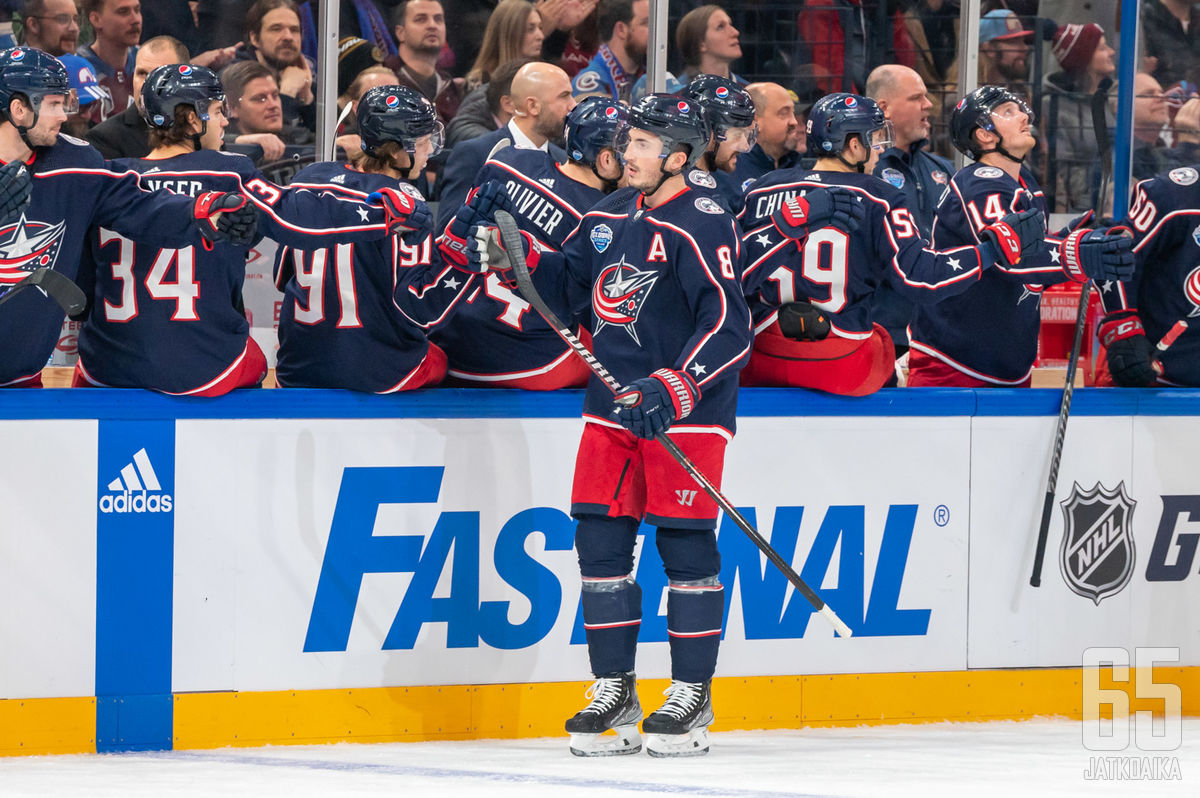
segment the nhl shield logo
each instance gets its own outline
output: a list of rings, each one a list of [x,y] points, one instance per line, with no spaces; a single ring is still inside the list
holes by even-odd
[[[1083,490],[1078,483],[1074,484],[1070,496],[1060,504],[1064,514],[1064,530],[1060,551],[1060,568],[1065,581],[1072,591],[1091,600],[1097,605],[1105,598],[1120,592],[1130,582],[1135,562],[1135,552],[1131,522],[1136,502],[1127,495],[1122,481],[1114,490],[1108,490],[1098,483],[1090,490]]]

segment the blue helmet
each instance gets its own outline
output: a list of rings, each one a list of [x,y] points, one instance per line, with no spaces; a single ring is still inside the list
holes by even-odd
[[[376,157],[378,147],[388,142],[398,142],[411,156],[415,151],[416,141],[424,136],[429,135],[433,144],[433,150],[430,157],[440,151],[443,141],[443,128],[437,117],[436,109],[428,99],[414,89],[398,85],[387,85],[369,89],[359,100],[356,113],[358,132],[362,141],[362,149],[368,156]]]
[[[207,124],[208,109],[212,102],[224,102],[225,94],[221,82],[215,73],[208,68],[181,63],[161,66],[151,71],[143,85],[141,93],[142,106],[141,113],[147,125],[154,129],[165,130],[175,126],[175,107],[182,105],[191,107],[203,123],[202,136]]]
[[[679,95],[702,106],[712,132],[718,140],[724,140],[726,130],[733,128],[747,128],[755,125],[755,108],[752,98],[737,82],[727,78],[709,74],[700,74],[695,77]]]
[[[75,97],[66,67],[57,59],[38,49],[20,46],[0,51],[0,100],[4,119],[13,122],[9,116],[11,100],[20,95],[27,100],[34,112],[34,125],[37,120],[43,98],[48,95],[63,95],[67,100],[67,114],[72,113],[71,100]]]
[[[565,125],[565,141],[568,157],[571,161],[585,165],[594,165],[603,149],[614,147],[618,127],[628,119],[628,113],[625,106],[606,97],[594,96],[581,100],[567,117]]]
[[[1023,97],[1002,86],[986,85],[977,88],[958,102],[951,114],[949,122],[951,141],[960,152],[977,160],[985,153],[973,136],[974,130],[979,129],[996,132],[991,113],[999,106],[1009,102],[1015,103],[1028,117],[1031,125],[1035,122],[1035,115]],[[1015,161],[1021,161],[1008,154],[1001,140],[995,150]]]
[[[816,157],[840,157],[850,136],[857,136],[865,148],[871,148],[870,134],[887,126],[887,120],[875,101],[864,96],[847,93],[835,93],[824,96],[814,104],[809,114],[807,124],[807,141],[808,155]]]
[[[710,130],[700,105],[670,94],[647,94],[629,109],[627,123],[621,127],[626,134],[628,128],[638,128],[661,137],[668,153],[684,146],[688,148],[685,169],[693,167],[707,149],[710,137]]]

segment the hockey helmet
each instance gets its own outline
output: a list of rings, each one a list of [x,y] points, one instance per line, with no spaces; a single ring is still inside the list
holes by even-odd
[[[395,142],[401,145],[410,155],[414,155],[417,140],[429,135],[433,146],[430,157],[440,152],[444,141],[444,131],[434,106],[428,99],[414,89],[398,85],[388,85],[369,89],[359,100],[356,112],[358,131],[362,141],[362,149],[367,155],[375,157],[378,147],[388,142]]]
[[[756,141],[755,107],[752,98],[736,81],[711,74],[701,74],[696,76],[679,95],[702,106],[711,131],[718,141],[726,140],[728,131],[734,129],[750,129],[748,151]]]
[[[595,96],[582,99],[567,117],[565,125],[565,141],[567,154],[571,161],[586,165],[594,165],[602,149],[614,147],[617,131],[621,124],[627,120],[628,112],[625,106],[606,97]]]
[[[872,136],[876,131],[887,131],[890,124],[875,101],[864,96],[847,93],[835,93],[824,96],[814,104],[809,114],[807,124],[807,147],[809,155],[815,157],[840,157],[850,136],[856,136],[865,148],[870,149],[873,143]],[[891,134],[886,134],[883,139],[892,140]]]
[[[0,51],[0,101],[3,118],[11,122],[9,111],[12,98],[19,96],[24,97],[34,112],[35,125],[44,97],[48,95],[61,95],[65,98],[64,113],[70,115],[78,111],[78,101],[76,93],[71,87],[67,68],[54,57],[36,48],[20,46]]]
[[[148,126],[154,129],[165,130],[174,126],[176,108],[181,105],[191,107],[203,123],[202,136],[209,118],[208,109],[213,102],[225,102],[225,93],[218,76],[209,68],[178,63],[158,67],[151,71],[143,84],[141,95],[141,114]]]
[[[977,160],[984,152],[974,138],[973,134],[976,129],[983,129],[992,132],[996,132],[992,114],[997,107],[1010,102],[1015,103],[1022,112],[1028,115],[1031,126],[1035,121],[1035,115],[1023,97],[1002,86],[987,85],[979,87],[961,99],[950,114],[950,133],[952,142],[959,151]],[[1003,143],[996,149],[1002,151]]]
[[[710,137],[710,131],[703,112],[698,104],[670,94],[648,94],[630,108],[627,121],[621,125],[617,135],[616,148],[618,154],[623,154],[629,141],[629,129],[634,128],[654,134],[662,140],[663,147],[660,157],[665,158],[682,147],[686,147],[687,160],[684,169],[691,168],[706,151]]]

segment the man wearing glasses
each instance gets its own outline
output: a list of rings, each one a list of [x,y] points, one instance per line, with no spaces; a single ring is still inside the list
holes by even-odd
[[[80,19],[73,0],[27,0],[22,11],[23,43],[30,47],[36,48],[55,56],[75,53],[77,47],[80,28]]]

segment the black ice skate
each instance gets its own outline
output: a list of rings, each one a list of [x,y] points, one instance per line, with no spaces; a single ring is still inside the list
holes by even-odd
[[[710,682],[694,683],[673,681],[664,693],[668,698],[664,705],[648,716],[643,723],[643,732],[647,735],[646,744],[648,753],[655,757],[696,756],[706,754],[709,750],[708,726],[713,722],[710,688]]]
[[[612,673],[599,677],[588,689],[586,695],[591,703],[566,722],[565,727],[570,734],[570,752],[577,756],[605,756],[634,754],[641,750],[641,739],[636,726],[643,716],[636,690],[636,674],[631,671],[626,673]],[[615,732],[615,736],[604,734],[610,729]]]

